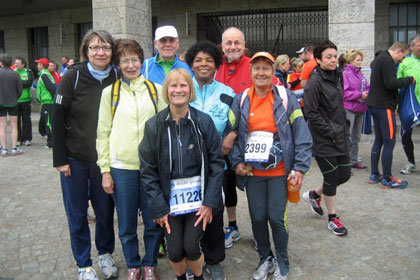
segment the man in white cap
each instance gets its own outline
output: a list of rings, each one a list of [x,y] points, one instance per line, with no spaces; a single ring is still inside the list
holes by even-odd
[[[165,78],[169,71],[173,69],[179,68],[183,68],[193,75],[190,69],[187,64],[179,60],[176,54],[179,48],[179,44],[178,33],[175,27],[171,25],[166,25],[157,28],[155,32],[155,38],[154,45],[158,52],[156,55],[144,61],[141,72],[145,78],[155,83],[163,84]]]

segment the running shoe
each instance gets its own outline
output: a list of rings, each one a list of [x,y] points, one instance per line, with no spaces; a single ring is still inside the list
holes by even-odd
[[[382,180],[382,183],[381,188],[386,189],[404,189],[407,187],[408,183],[407,181],[402,181],[392,176],[390,176],[391,181],[388,181],[385,179]]]
[[[412,164],[413,163],[408,162],[405,166],[400,172],[402,174],[408,175],[412,173],[417,171],[417,169],[416,165]]]
[[[7,157],[8,155],[7,149],[1,149],[0,156],[3,157]]]
[[[308,192],[303,193],[302,197],[308,204],[309,202],[312,212],[317,216],[322,216],[324,212],[321,206],[321,197],[317,199],[312,199],[309,194],[310,194],[310,191],[306,191]]]
[[[161,243],[159,247],[158,253],[158,257],[163,257],[165,254],[165,249],[163,244]]]
[[[13,156],[15,156],[20,155],[24,153],[19,147],[15,147],[17,148],[13,148],[11,154]]]
[[[225,248],[231,248],[233,245],[233,243],[239,240],[240,240],[240,233],[238,227],[234,228],[236,227],[227,226],[226,228],[225,226]]]
[[[107,253],[106,254],[100,255],[99,254],[98,263],[101,270],[102,275],[104,279],[108,279],[113,278],[118,276],[118,270],[113,259],[111,254]]]
[[[127,280],[140,280],[141,276],[141,269],[139,268],[134,268],[136,267],[128,269]]]
[[[30,140],[26,140],[25,142],[24,140],[24,145],[26,146],[30,146],[31,145],[31,141]]]
[[[280,267],[279,266],[276,260],[275,262],[275,269],[274,273],[272,277],[272,280],[288,280],[288,276],[287,274],[285,275],[281,275]]]
[[[78,268],[78,280],[97,280],[99,279],[97,274],[93,267],[89,266],[90,267]]]
[[[270,256],[254,271],[253,276],[253,280],[266,280],[268,275],[274,273],[276,266],[275,266],[273,258]]]
[[[371,174],[368,180],[368,183],[371,184],[375,184],[381,182],[383,178],[382,175],[382,174],[377,175],[375,174]]]
[[[220,264],[218,264],[220,263],[212,265],[206,264],[205,267],[206,272],[210,275],[210,279],[213,280],[224,280],[226,279],[222,268]]]
[[[347,229],[344,227],[339,219],[339,217],[335,217],[333,220],[329,221],[328,225],[328,229],[330,229],[333,233],[334,234],[338,236],[343,236],[347,234]]]
[[[366,165],[365,167],[361,162],[355,162],[357,163],[352,164],[351,168],[358,169],[362,169],[360,170],[367,169]]]
[[[155,273],[155,268],[147,265],[143,269],[143,280],[158,280],[158,278]]]

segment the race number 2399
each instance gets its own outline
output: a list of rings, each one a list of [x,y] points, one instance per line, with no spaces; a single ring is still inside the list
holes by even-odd
[[[273,143],[273,133],[269,132],[261,131],[255,131],[250,133],[249,133],[247,141],[245,147],[245,162],[268,162],[270,149]]]

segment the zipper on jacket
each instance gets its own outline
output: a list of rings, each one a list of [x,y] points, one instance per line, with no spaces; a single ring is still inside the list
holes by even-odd
[[[181,125],[181,118],[178,125],[175,125],[175,130],[178,144],[177,146],[179,162],[179,174],[180,178],[183,178],[183,171],[182,162],[183,164],[182,157],[182,143],[180,137],[181,133],[180,129]]]

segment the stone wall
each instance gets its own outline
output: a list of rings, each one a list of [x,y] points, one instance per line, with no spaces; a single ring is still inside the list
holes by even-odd
[[[374,56],[375,30],[375,3],[371,0],[329,0],[329,39],[337,45],[339,54],[343,53],[348,49],[354,48],[364,51],[365,57],[362,67],[368,67]]]
[[[13,57],[20,56],[27,60],[29,55],[29,49],[28,36],[27,32],[28,28],[43,27],[48,26],[49,58],[55,61],[60,65],[60,61],[62,56],[76,57],[76,52],[78,52],[78,48],[76,40],[76,23],[92,22],[91,12],[91,8],[77,8],[72,9],[59,10],[42,13],[29,14],[20,16],[0,17],[0,29],[4,31],[5,47],[5,51]]]
[[[94,29],[103,29],[109,31],[116,38],[129,38],[137,40],[143,48],[146,57],[151,56],[153,51],[151,13],[151,0],[92,0]]]

